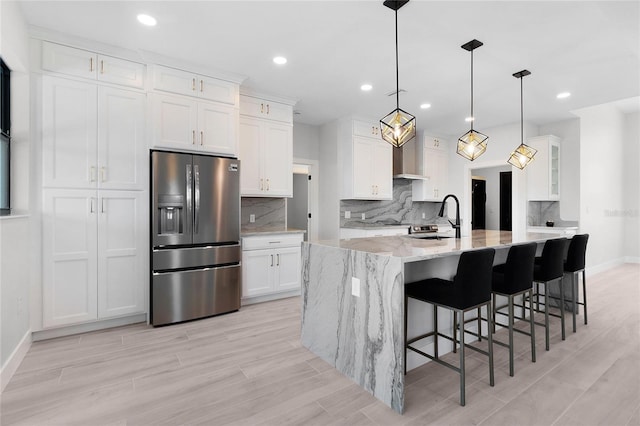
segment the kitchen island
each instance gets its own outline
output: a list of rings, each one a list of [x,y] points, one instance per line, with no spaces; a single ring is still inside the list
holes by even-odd
[[[437,239],[421,239],[408,236],[395,236],[302,243],[302,344],[399,413],[404,410],[404,284],[432,277],[451,279],[455,273],[459,256],[464,251],[486,248],[496,248],[495,264],[504,262],[509,247],[514,244],[533,241],[539,243],[540,251],[545,240],[560,237],[552,234],[525,234],[517,237],[509,231],[475,231],[470,237]],[[413,321],[410,315],[408,329],[411,338]],[[421,327],[429,326],[423,320]]]

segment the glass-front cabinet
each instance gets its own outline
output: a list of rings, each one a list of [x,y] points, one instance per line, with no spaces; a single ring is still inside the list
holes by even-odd
[[[552,135],[546,135],[528,139],[527,144],[537,150],[534,160],[526,169],[527,172],[528,200],[533,201],[556,201],[560,199],[560,145],[561,139]]]

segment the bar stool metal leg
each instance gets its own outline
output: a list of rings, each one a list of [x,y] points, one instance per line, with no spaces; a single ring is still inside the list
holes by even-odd
[[[508,295],[508,318],[509,348],[510,375],[510,376],[514,377],[514,364],[513,341],[513,336],[514,314],[514,308],[513,295]]]
[[[535,333],[534,320],[533,299],[532,301],[533,293],[533,289],[529,290],[530,298],[529,308],[530,320],[530,326],[531,342],[532,362],[536,362],[535,345]],[[524,299],[523,301],[523,307],[524,305]]]
[[[435,358],[437,359],[439,358],[438,339],[439,341],[438,332],[438,324],[437,309],[437,305],[433,304],[433,312],[434,334],[434,350]],[[454,349],[455,347],[455,340],[454,342]]]
[[[582,271],[583,281],[583,301],[584,319],[584,323],[586,326],[587,322],[587,306],[586,285],[586,277],[585,270]]]
[[[459,323],[460,331],[460,405],[465,406],[465,354],[464,319],[464,311],[458,311],[462,319]],[[455,340],[454,342],[454,348],[455,346]]]
[[[545,283],[544,288],[545,286],[545,304],[544,302],[545,308],[545,342],[546,350],[549,351],[550,346],[549,323],[549,298],[548,283]]]
[[[577,307],[576,294],[577,292],[579,297],[579,291],[576,291],[577,289],[578,280],[576,280],[577,276],[575,273],[571,273],[571,284],[572,306],[572,310],[573,330],[574,334],[576,331],[576,318],[577,314],[576,309]]]
[[[495,383],[494,378],[494,371],[493,348],[493,342],[492,333],[488,332],[488,353],[490,373],[490,386],[494,386]],[[490,322],[492,321],[491,317],[489,313],[492,308],[491,305],[491,301],[489,301],[487,305],[487,321]],[[488,330],[490,330],[493,324],[488,323]]]
[[[564,292],[563,277],[559,277],[559,285],[561,296],[561,303],[560,307],[561,315],[561,333],[562,339],[564,342],[565,338],[565,303]]]

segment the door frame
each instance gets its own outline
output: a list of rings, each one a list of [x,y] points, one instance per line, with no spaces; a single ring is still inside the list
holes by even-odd
[[[320,172],[319,167],[319,161],[316,160],[294,157],[293,160],[293,164],[298,164],[307,166],[309,170],[309,174],[312,178],[309,183],[308,201],[309,205],[309,211],[312,215],[311,220],[308,221],[308,240],[309,242],[318,240],[318,209],[319,187],[319,176]]]

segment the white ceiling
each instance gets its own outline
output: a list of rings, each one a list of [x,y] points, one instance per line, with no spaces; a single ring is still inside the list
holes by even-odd
[[[520,85],[513,73],[527,68],[533,75],[524,78],[525,119],[539,125],[571,118],[570,110],[640,96],[640,1],[586,1],[411,1],[398,11],[400,68],[401,108],[417,116],[418,128],[440,136],[464,134],[469,125],[463,121],[470,113],[470,54],[459,46],[475,38],[485,44],[474,52],[475,128],[479,130],[520,120]],[[319,125],[344,115],[355,114],[378,119],[395,108],[395,98],[385,95],[395,89],[394,36],[394,12],[382,5],[382,1],[296,1],[21,1],[21,6],[28,24],[129,49],[154,52],[215,69],[246,75],[244,87],[298,100],[296,122]],[[140,12],[151,14],[159,20],[156,28],[141,27],[134,17]],[[283,67],[272,63],[273,56],[285,55],[289,62]],[[573,93],[569,99],[557,100],[555,95],[563,90]],[[374,85],[368,94],[359,89],[364,82]],[[624,107],[627,111],[639,108],[637,99]],[[429,110],[420,110],[419,104],[426,102],[433,104]]]

